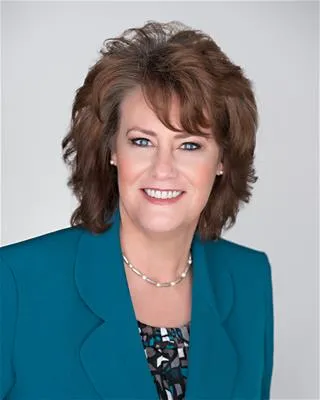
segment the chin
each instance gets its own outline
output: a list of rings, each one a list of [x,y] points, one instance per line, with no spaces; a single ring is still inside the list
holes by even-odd
[[[140,225],[143,229],[145,231],[152,233],[168,233],[179,230],[180,229],[184,226],[182,225],[184,224],[176,222],[175,224],[171,217],[171,219],[163,218],[156,218],[156,216],[153,220],[149,219],[148,221],[140,221]]]

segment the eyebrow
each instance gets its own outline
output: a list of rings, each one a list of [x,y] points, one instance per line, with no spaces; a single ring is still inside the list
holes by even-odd
[[[146,129],[139,127],[135,126],[135,127],[130,128],[127,130],[126,135],[131,131],[139,131],[142,133],[155,137],[157,136],[156,132],[152,130]],[[175,136],[176,139],[185,138],[192,136],[196,136],[185,132],[183,132],[176,135]]]

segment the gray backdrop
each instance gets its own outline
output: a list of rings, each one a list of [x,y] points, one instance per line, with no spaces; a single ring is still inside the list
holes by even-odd
[[[76,204],[66,186],[67,171],[62,162],[60,144],[69,124],[71,105],[76,89],[81,85],[90,65],[97,59],[100,46],[105,38],[119,34],[126,28],[142,24],[151,19],[165,21],[176,19],[210,34],[235,63],[240,64],[254,82],[260,113],[260,126],[258,131],[256,165],[259,177],[251,203],[240,212],[236,226],[225,234],[226,238],[267,252],[272,264],[275,316],[275,351],[272,393],[272,399],[318,399],[319,319],[317,253],[318,249],[317,226],[318,219],[317,162],[318,100],[318,6],[317,2],[254,3],[226,2],[123,2],[87,3],[9,2],[2,4],[2,169],[1,193],[2,207],[1,244],[5,245],[68,226],[70,214]]]

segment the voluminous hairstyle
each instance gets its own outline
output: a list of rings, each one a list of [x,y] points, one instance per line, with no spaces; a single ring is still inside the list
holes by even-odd
[[[105,40],[97,62],[90,68],[82,86],[77,90],[73,104],[70,127],[62,142],[63,160],[71,169],[68,185],[80,203],[71,216],[71,226],[80,225],[95,233],[103,232],[110,227],[109,219],[118,205],[119,197],[116,167],[110,165],[110,158],[118,128],[121,102],[129,91],[137,87],[142,89],[146,100],[163,124],[174,131],[184,130],[194,135],[208,135],[203,129],[209,128],[222,152],[223,174],[216,177],[208,201],[199,218],[197,229],[202,239],[217,240],[223,230],[233,226],[242,202],[248,203],[251,196],[252,185],[257,179],[253,165],[256,133],[258,122],[257,108],[251,81],[246,78],[242,69],[231,62],[211,37],[201,31],[192,29],[176,21],[165,23],[149,21],[143,27],[128,29],[121,36]],[[181,129],[172,125],[169,119],[172,96],[179,99]]]

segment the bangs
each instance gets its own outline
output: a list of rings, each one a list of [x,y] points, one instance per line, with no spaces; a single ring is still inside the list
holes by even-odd
[[[192,135],[201,136],[212,139],[214,130],[213,124],[214,120],[211,114],[211,110],[206,100],[202,90],[195,88],[195,82],[189,82],[189,85],[183,84],[172,76],[163,76],[163,74],[156,74],[151,77],[146,78],[142,86],[142,90],[145,100],[149,106],[155,113],[161,122],[169,129],[178,132],[186,132]],[[173,104],[177,102],[178,106],[178,120],[179,126],[173,124],[172,118]]]

